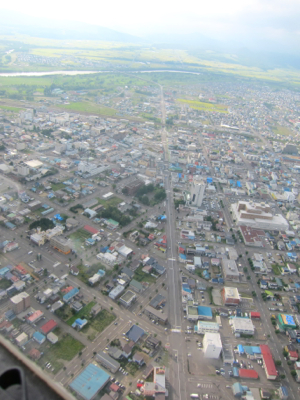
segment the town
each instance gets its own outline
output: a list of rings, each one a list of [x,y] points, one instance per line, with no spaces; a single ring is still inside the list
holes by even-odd
[[[2,101],[0,111],[0,338],[7,341],[38,370],[75,398],[108,400],[149,398],[182,400],[196,398],[215,400],[239,398],[251,399],[299,399],[300,367],[300,266],[298,262],[300,243],[300,216],[299,93],[243,82],[195,81],[158,83],[150,78],[130,77],[123,86],[113,74],[110,80],[116,79],[115,91],[94,93],[91,87],[77,89],[54,85],[34,94],[33,100]],[[83,105],[87,96],[94,96],[94,108],[76,110],[76,104]]]

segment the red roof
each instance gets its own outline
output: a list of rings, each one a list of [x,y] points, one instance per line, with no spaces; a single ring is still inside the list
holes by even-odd
[[[45,334],[47,334],[57,326],[57,323],[52,319],[50,320],[49,321],[40,327],[41,331]]]
[[[261,352],[264,362],[266,369],[267,374],[273,376],[278,376],[275,364],[273,360],[272,354],[268,345],[260,345]]]
[[[258,375],[257,371],[256,371],[252,369],[239,369],[239,377],[244,378],[254,379],[258,379]]]
[[[69,286],[65,288],[64,287],[61,291],[64,293],[67,293],[71,291],[73,288],[73,286]]]
[[[15,268],[17,271],[18,269],[18,272],[24,275],[28,274],[27,273],[26,269],[21,265],[17,265]]]
[[[253,318],[259,318],[259,320],[261,316],[259,312],[252,312],[250,314],[252,319]]]
[[[100,231],[88,225],[85,225],[83,229],[89,232],[90,233],[94,234],[98,234],[99,232]]]
[[[297,351],[289,351],[289,357],[292,358],[298,359],[298,355]]]
[[[119,386],[117,384],[113,383],[110,385],[110,390],[116,392],[119,390]]]

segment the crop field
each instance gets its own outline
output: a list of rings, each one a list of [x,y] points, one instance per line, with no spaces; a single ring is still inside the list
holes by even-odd
[[[178,102],[183,103],[188,105],[192,108],[197,110],[208,111],[206,112],[211,112],[228,113],[227,106],[219,104],[215,104],[203,102],[198,101],[194,100],[177,99]]]

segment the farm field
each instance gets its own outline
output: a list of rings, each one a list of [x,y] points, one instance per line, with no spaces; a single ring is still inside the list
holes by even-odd
[[[179,103],[183,103],[188,105],[192,108],[198,110],[213,112],[228,113],[227,106],[219,104],[215,104],[203,102],[198,101],[194,100],[177,99],[177,100]]]

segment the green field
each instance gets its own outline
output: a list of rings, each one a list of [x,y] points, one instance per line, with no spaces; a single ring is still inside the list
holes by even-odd
[[[40,366],[44,367],[46,362],[47,364],[49,361],[54,369],[53,374],[55,374],[64,366],[63,361],[71,361],[85,346],[80,342],[74,338],[70,334],[66,334],[63,338],[59,340],[56,344],[52,345],[47,341],[40,347],[40,351],[44,353],[38,362]]]
[[[194,100],[178,99],[176,100],[180,103],[188,104],[191,108],[204,111],[211,112],[228,113],[227,106],[225,105],[202,102]]]
[[[117,197],[113,197],[107,200],[101,199],[97,197],[98,203],[99,204],[104,205],[102,206],[106,207],[112,206],[117,207],[123,200]]]
[[[105,309],[102,309],[96,317],[92,318],[87,325],[82,328],[81,332],[86,334],[87,335],[89,340],[93,341],[98,333],[102,332],[105,328],[109,326],[116,318],[115,315],[114,315]]]
[[[0,109],[6,110],[7,111],[18,112],[24,109],[21,108],[15,107],[10,106],[0,105]]]
[[[55,191],[60,190],[66,188],[66,187],[67,186],[62,183],[51,183],[52,190]]]
[[[78,103],[73,103],[66,105],[59,105],[58,107],[68,110],[70,110],[80,112],[84,112],[96,114],[109,116],[113,116],[116,114],[116,110],[107,107],[103,107],[95,103],[85,102],[76,102]]]
[[[76,319],[80,318],[84,318],[88,319],[92,308],[96,303],[97,302],[93,301],[91,302],[85,306],[78,312],[76,314],[66,321],[67,324],[71,326],[75,321]]]
[[[289,128],[279,125],[272,127],[272,131],[276,134],[283,136],[294,136],[294,134]]]
[[[274,274],[277,275],[281,275],[281,270],[280,266],[276,264],[272,264],[272,269]]]
[[[139,282],[143,282],[141,281],[147,282],[151,284],[156,282],[156,278],[152,276],[149,274],[143,272],[142,269],[144,267],[140,266],[141,267],[137,268],[134,274],[134,279],[138,281]]]

